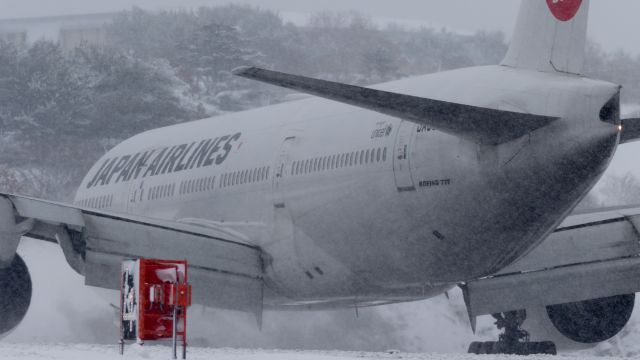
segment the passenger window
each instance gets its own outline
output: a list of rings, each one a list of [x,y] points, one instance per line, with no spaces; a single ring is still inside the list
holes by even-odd
[[[381,158],[381,148],[378,148],[376,153],[377,153],[376,157],[376,161],[379,162],[380,162]]]
[[[364,150],[361,150],[360,153],[360,161],[359,161],[361,165],[364,164]]]
[[[313,171],[316,172],[319,170],[318,167],[318,158],[317,158],[315,159],[314,160]]]
[[[369,150],[366,150],[365,157],[365,163],[369,163]]]

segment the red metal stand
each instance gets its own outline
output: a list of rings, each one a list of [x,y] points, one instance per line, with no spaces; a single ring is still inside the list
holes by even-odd
[[[172,339],[173,359],[177,358],[177,342],[179,336],[182,340],[182,358],[186,359],[186,313],[187,307],[191,305],[191,286],[188,282],[188,265],[186,260],[170,260],[148,259],[142,259],[125,261],[122,263],[121,294],[120,353],[124,353],[125,340],[133,340],[139,342]]]

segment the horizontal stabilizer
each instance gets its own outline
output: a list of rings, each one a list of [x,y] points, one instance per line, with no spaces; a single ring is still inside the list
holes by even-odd
[[[484,144],[500,144],[520,137],[548,124],[557,118],[480,107],[424,98],[334,82],[294,75],[252,67],[242,67],[232,71],[235,75],[306,93],[374,111],[431,127],[444,132]]]
[[[628,119],[622,119],[622,129],[620,141],[621,144],[640,140],[640,118],[630,118]]]

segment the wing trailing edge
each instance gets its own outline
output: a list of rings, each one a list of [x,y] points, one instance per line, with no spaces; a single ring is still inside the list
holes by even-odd
[[[493,145],[511,141],[537,129],[545,126],[558,118],[552,117],[492,109],[407,95],[290,74],[253,67],[242,67],[233,70],[234,75],[294,90],[385,114],[437,129],[443,132],[483,144]]]
[[[622,129],[621,133],[620,142],[622,144],[626,143],[640,140],[640,118],[629,118],[621,120]]]

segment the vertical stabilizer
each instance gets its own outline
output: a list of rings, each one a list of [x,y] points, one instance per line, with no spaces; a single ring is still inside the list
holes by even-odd
[[[507,54],[501,65],[549,72],[563,72],[577,74],[582,74],[584,61],[589,5],[589,0],[522,0],[521,6],[514,34]]]

